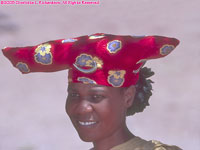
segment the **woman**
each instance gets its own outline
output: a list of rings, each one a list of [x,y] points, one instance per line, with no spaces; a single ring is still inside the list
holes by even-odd
[[[4,54],[12,63],[16,67],[23,73],[36,72],[48,72],[57,71],[65,69],[69,69],[69,77],[68,96],[66,106],[66,111],[69,116],[81,139],[88,142],[93,142],[94,150],[167,150],[180,150],[179,147],[166,145],[156,141],[146,141],[133,135],[126,126],[126,116],[131,115],[137,112],[141,112],[148,104],[148,100],[152,93],[151,80],[145,79],[153,75],[150,69],[146,68],[142,68],[145,62],[150,59],[154,59],[163,57],[169,54],[179,43],[178,39],[158,36],[133,37],[135,36],[122,36],[99,33],[93,35],[74,38],[65,40],[65,39],[47,42],[36,46],[17,48],[6,48],[2,50]]]

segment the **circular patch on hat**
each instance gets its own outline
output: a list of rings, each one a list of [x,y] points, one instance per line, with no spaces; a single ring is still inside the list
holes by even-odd
[[[107,50],[111,53],[117,53],[122,47],[121,41],[117,40],[116,40],[109,42],[107,45]]]
[[[83,82],[85,84],[96,84],[96,82],[95,81],[85,77],[78,77],[78,79],[76,80]]]
[[[40,63],[44,65],[47,65],[52,64],[52,55],[50,54],[45,54],[43,57],[42,55],[38,53],[38,54],[35,55],[35,58],[36,62]]]
[[[77,39],[70,38],[68,39],[62,40],[62,43],[69,43],[77,41]]]
[[[80,55],[76,58],[76,62],[73,64],[75,68],[76,68],[80,71],[84,73],[91,73],[97,70],[97,68],[102,68],[103,63],[101,59],[100,61],[100,59],[96,57],[92,57],[91,55],[86,54],[82,54]]]
[[[108,78],[108,82],[114,87],[121,87],[123,85],[124,81],[125,81],[124,76],[126,72],[125,70],[120,70],[114,71],[116,70],[111,70],[107,73],[109,74]]]
[[[30,70],[27,64],[26,63],[18,62],[16,66],[20,71],[26,73],[30,72]]]
[[[172,45],[170,45],[166,44],[168,45],[163,45],[160,49],[160,54],[162,55],[166,55],[170,53],[175,47]]]
[[[48,43],[44,44],[42,44],[38,46],[35,50],[36,55],[35,53],[34,58],[36,62],[41,64],[46,65],[52,64],[52,54],[50,50],[51,50],[51,45]]]

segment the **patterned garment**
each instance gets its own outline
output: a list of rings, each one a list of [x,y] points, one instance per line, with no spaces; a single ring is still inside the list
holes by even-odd
[[[116,146],[110,149],[111,150],[182,150],[182,149],[178,147],[173,145],[174,146],[167,145],[162,143],[158,141],[153,140],[151,141],[147,141],[143,139],[142,139],[139,137],[135,137],[126,142]],[[91,149],[89,150],[96,150],[93,148]]]

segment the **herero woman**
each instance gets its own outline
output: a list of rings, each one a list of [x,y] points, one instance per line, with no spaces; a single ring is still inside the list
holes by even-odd
[[[12,62],[13,66],[19,69],[22,73],[39,72],[50,72],[69,69],[68,79],[69,83],[68,88],[68,95],[66,105],[66,111],[69,116],[81,139],[84,141],[93,143],[93,150],[180,150],[179,147],[166,145],[156,141],[147,141],[134,135],[126,126],[126,116],[132,115],[138,112],[142,112],[148,104],[149,97],[152,95],[151,79],[146,79],[154,74],[151,70],[146,67],[142,68],[147,60],[159,58],[163,57],[169,54],[179,43],[178,39],[159,36],[145,36],[141,37],[131,36],[124,36],[99,33],[91,35],[68,39],[64,39],[46,42],[36,46],[12,48],[8,47],[3,50],[4,55]]]

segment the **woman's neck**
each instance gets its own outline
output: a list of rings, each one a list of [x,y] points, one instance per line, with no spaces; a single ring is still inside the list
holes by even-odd
[[[128,129],[126,125],[125,126],[119,129],[111,135],[110,136],[100,140],[93,142],[94,147],[93,150],[109,150],[113,147],[121,144],[129,140],[135,136],[128,130]]]

